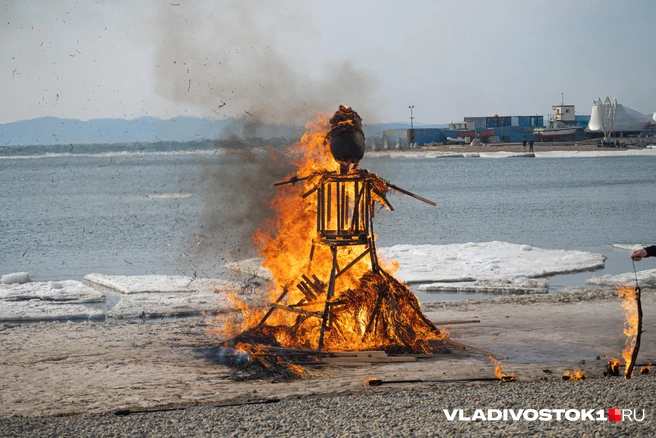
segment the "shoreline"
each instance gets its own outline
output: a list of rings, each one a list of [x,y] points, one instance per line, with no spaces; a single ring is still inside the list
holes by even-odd
[[[586,140],[578,142],[571,141],[557,142],[535,142],[533,153],[562,151],[577,152],[608,152],[609,154],[619,152],[625,152],[629,150],[645,150],[647,146],[656,144],[656,139],[648,138],[643,138],[641,143],[626,143],[626,147],[622,148],[600,147],[597,146],[598,140]],[[461,145],[441,145],[421,146],[409,149],[393,149],[373,151],[368,152],[369,154],[391,152],[430,152],[453,153],[495,153],[499,152],[528,153],[528,146],[524,149],[521,143],[495,143],[497,144]]]

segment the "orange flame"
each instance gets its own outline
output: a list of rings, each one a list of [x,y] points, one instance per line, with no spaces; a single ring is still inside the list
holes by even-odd
[[[378,379],[374,378],[367,378],[363,380],[363,382],[365,387],[374,386],[378,386],[377,383],[382,382]]]
[[[209,336],[216,336],[224,340],[229,339],[233,337],[259,322],[264,313],[263,307],[265,303],[260,306],[250,306],[230,291],[221,291],[236,312],[222,313],[217,314],[215,318],[206,320],[208,328],[205,333]],[[210,315],[204,315],[207,319]]]
[[[573,372],[567,371],[564,372],[563,379],[566,380],[584,380],[588,377],[587,376],[586,372],[577,368],[573,368]]]
[[[237,352],[248,355],[248,360],[259,359],[258,363],[267,368],[274,366],[282,366],[287,371],[296,377],[301,377],[305,375],[306,371],[304,368],[285,359],[278,355],[272,355],[262,346],[249,343],[239,342],[234,347]]]
[[[295,312],[275,310],[268,312],[265,327],[258,326],[265,312],[260,308],[247,305],[233,296],[233,302],[243,315],[243,319],[236,319],[211,332],[225,336],[246,330],[265,330],[280,346],[298,349],[317,349],[322,320],[316,316],[323,314],[326,302],[316,290],[326,290],[333,270],[333,254],[330,247],[321,241],[317,228],[317,203],[313,196],[302,196],[313,192],[327,172],[337,172],[340,166],[332,157],[329,143],[324,141],[330,128],[329,117],[319,114],[316,120],[306,126],[307,132],[286,152],[297,170],[289,177],[298,176],[306,179],[295,180],[294,184],[281,186],[270,201],[274,217],[264,222],[253,236],[256,245],[264,259],[263,266],[271,272],[273,279],[269,285],[269,302],[285,307],[294,306]],[[339,247],[337,254],[337,270],[349,266],[348,270],[340,271],[335,283],[331,303],[340,303],[331,307],[331,315],[324,343],[324,350],[366,350],[383,349],[388,346],[407,345],[407,339],[412,339],[410,347],[415,352],[433,352],[430,341],[444,341],[446,332],[439,330],[422,315],[418,300],[406,286],[388,274],[399,266],[394,262],[377,261],[385,272],[373,272],[371,257],[360,257],[364,250],[357,245]],[[346,193],[341,194],[347,206],[354,205],[356,197],[354,184],[344,185]],[[384,206],[382,196],[387,187],[382,179],[376,178],[382,186],[372,190],[371,199]],[[308,280],[303,287],[299,282],[304,274]],[[337,212],[333,211],[332,216],[337,223]],[[307,299],[315,293],[319,299]]]
[[[642,366],[640,370],[640,374],[649,374],[651,371],[652,362],[649,362],[646,366]]]
[[[628,285],[624,285],[616,288],[619,297],[624,299],[621,304],[624,309],[625,316],[625,320],[623,332],[626,337],[625,343],[625,347],[621,353],[625,363],[625,369],[627,369],[631,363],[631,356],[636,343],[636,339],[638,332],[638,312],[636,300],[636,293],[634,287]]]
[[[608,359],[608,368],[612,374],[613,375],[619,375],[619,367],[624,365],[624,363],[620,359],[609,356],[605,356],[606,359]]]
[[[501,381],[505,382],[516,381],[516,377],[512,374],[507,374],[503,373],[503,369],[502,364],[501,362],[496,360],[491,356],[489,356],[490,361],[495,365],[495,374]]]

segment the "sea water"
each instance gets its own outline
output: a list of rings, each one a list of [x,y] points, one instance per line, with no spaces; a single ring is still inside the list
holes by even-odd
[[[236,190],[232,187],[207,187],[204,183],[208,172],[221,172],[242,165],[217,149],[192,149],[163,150],[145,146],[138,150],[86,151],[82,153],[13,152],[0,154],[0,274],[27,270],[38,281],[81,279],[90,272],[120,275],[155,274],[225,276],[224,262],[239,257],[239,249],[221,247],[222,243],[204,240],[203,227],[208,219],[208,190]],[[605,270],[551,278],[552,292],[564,286],[582,286],[589,276],[633,271],[628,251],[614,248],[613,244],[656,243],[651,216],[656,212],[656,156],[626,157],[611,156],[590,158],[434,158],[368,158],[360,164],[393,184],[437,202],[436,208],[404,195],[394,193],[389,198],[396,211],[379,210],[374,220],[378,246],[502,241],[552,249],[579,250],[604,254],[607,258]],[[420,300],[471,298],[472,294],[422,294]],[[637,265],[640,270],[656,267],[650,258]],[[199,252],[197,246],[210,247],[212,251]],[[230,233],[231,224],[225,224],[225,233]]]
[[[585,279],[593,275],[617,274],[634,270],[628,251],[615,248],[612,244],[656,244],[656,236],[651,218],[656,212],[656,156],[621,157],[611,156],[590,158],[465,158],[423,160],[419,159],[373,159],[368,166],[397,185],[437,202],[437,207],[426,206],[409,197],[393,195],[392,200],[396,211],[390,214],[386,212],[378,216],[378,242],[382,245],[432,243],[437,244],[496,241],[526,244],[542,248],[587,251],[607,256],[605,270],[551,277],[551,292],[566,286],[584,286]],[[636,267],[642,269],[656,268],[653,260],[647,259]],[[458,299],[458,296],[442,296],[438,299]],[[430,299],[425,294],[420,294],[420,299]]]

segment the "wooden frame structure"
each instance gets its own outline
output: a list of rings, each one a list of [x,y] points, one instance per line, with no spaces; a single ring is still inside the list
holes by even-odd
[[[371,269],[376,273],[380,272],[375,246],[375,238],[373,230],[373,222],[375,203],[380,202],[394,210],[384,194],[390,188],[435,206],[433,202],[388,183],[374,174],[364,169],[355,169],[348,172],[326,172],[321,175],[317,184],[302,196],[306,198],[316,193],[317,210],[316,225],[318,244],[329,247],[332,257],[332,265],[327,285],[314,274],[311,279],[304,274],[297,286],[303,297],[298,303],[287,305],[281,304],[288,293],[287,289],[283,290],[277,300],[273,303],[258,325],[262,326],[275,310],[283,310],[296,313],[308,317],[315,317],[322,319],[317,351],[322,351],[326,329],[330,329],[331,311],[332,307],[342,304],[338,300],[334,300],[336,280],[352,268],[359,261],[368,256],[371,263]],[[344,267],[338,266],[339,250],[345,247],[361,247],[361,252]],[[323,313],[305,311],[302,307],[319,304],[325,301]],[[294,177],[275,185],[293,184],[310,177]],[[314,245],[309,257],[311,261],[314,251]]]

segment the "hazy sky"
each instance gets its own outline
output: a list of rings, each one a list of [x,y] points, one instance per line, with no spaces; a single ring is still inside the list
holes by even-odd
[[[656,110],[656,3],[652,0],[525,0],[469,1],[403,0],[300,1],[144,0],[134,1],[0,0],[0,123],[46,116],[85,119],[111,117],[131,119],[146,115],[164,118],[185,115],[212,117],[253,117],[267,121],[298,122],[312,117],[313,111],[333,111],[341,102],[355,108],[366,122],[408,121],[410,105],[414,105],[415,122],[444,123],[467,116],[548,114],[564,93],[565,103],[576,105],[577,114],[589,114],[594,98],[617,97],[619,103],[649,115]]]

